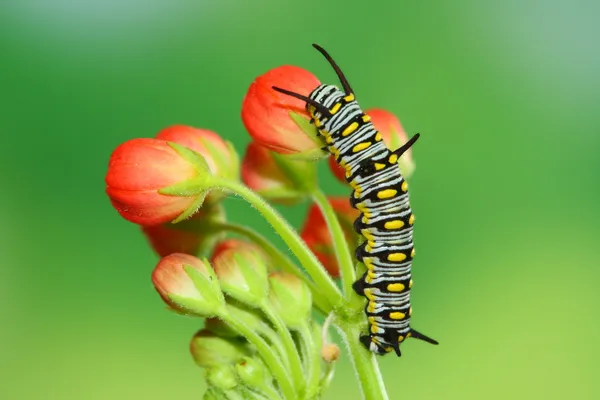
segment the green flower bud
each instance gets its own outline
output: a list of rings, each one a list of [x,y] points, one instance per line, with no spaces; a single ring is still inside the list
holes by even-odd
[[[261,393],[266,394],[273,393],[275,389],[272,384],[273,378],[263,363],[256,359],[246,357],[235,365],[235,369],[241,382],[248,387]]]
[[[204,368],[220,365],[233,365],[247,356],[251,354],[247,347],[245,346],[243,341],[232,338],[226,338],[220,337],[211,332],[206,329],[197,332],[193,337],[190,343],[190,351],[197,365]]]
[[[311,312],[312,302],[310,289],[307,286],[301,279],[292,274],[280,272],[274,272],[269,275],[270,290],[269,295],[269,299],[272,306],[275,311],[289,328],[296,329],[305,324],[306,324]]]
[[[162,258],[154,270],[152,276],[153,284],[164,301],[173,309],[180,313],[201,316],[209,316],[216,315],[223,310],[225,302],[217,279],[207,260],[203,261],[191,255],[179,253],[175,253]]]
[[[237,376],[232,365],[214,365],[207,369],[205,374],[208,385],[216,388],[222,390],[229,390],[234,388],[238,385],[238,381]]]
[[[229,248],[213,255],[212,261],[214,266],[214,270],[220,281],[223,291],[234,299],[247,304],[253,305],[257,305],[266,299],[268,292],[268,286],[267,269],[264,259],[259,252],[253,250],[248,248]]]

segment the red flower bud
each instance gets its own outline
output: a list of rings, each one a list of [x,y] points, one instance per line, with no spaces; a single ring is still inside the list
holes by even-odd
[[[219,241],[214,248],[211,258],[211,260],[215,260],[217,258],[223,253],[233,249],[239,251],[252,251],[258,253],[266,259],[266,256],[261,248],[253,243],[244,240],[238,239],[230,238],[225,240]]]
[[[190,219],[174,224],[169,223],[150,226],[142,226],[142,230],[152,247],[159,256],[163,257],[173,253],[182,253],[194,255],[205,252],[213,246],[215,241],[224,233],[215,229],[210,225],[225,221],[225,213],[221,203],[204,204]]]
[[[189,148],[200,154],[206,161],[213,175],[234,179],[238,178],[238,158],[231,144],[222,139],[219,135],[209,130],[196,128],[183,125],[174,125],[164,129],[157,134],[156,138],[180,144]]]
[[[305,103],[300,100],[273,90],[272,85],[306,95],[310,94],[320,83],[314,75],[301,68],[287,65],[272,69],[257,78],[250,86],[242,104],[242,120],[247,130],[254,140],[266,147],[281,154],[287,154],[319,150],[319,145],[309,138],[299,126],[290,116],[290,112],[299,114],[308,120],[309,116],[305,109]]]
[[[106,177],[106,191],[113,205],[124,218],[132,222],[143,225],[153,225],[172,221],[191,207],[198,200],[198,196],[183,196],[165,195],[158,192],[161,189],[198,176],[198,168],[183,157],[164,140],[142,138],[129,140],[116,148],[111,156]]]
[[[308,246],[322,263],[332,277],[339,277],[339,267],[335,256],[332,239],[325,220],[319,207],[314,203],[309,209],[308,214],[301,232],[301,236]],[[347,197],[329,197],[328,200],[334,209],[346,238],[349,243],[356,243],[356,234],[353,228],[353,224],[355,220],[359,215],[359,211],[351,207]]]
[[[285,156],[280,155],[255,142],[251,142],[248,147],[242,163],[241,174],[243,182],[268,200],[288,204],[305,197],[309,187],[316,185],[316,171],[315,164],[307,161],[290,160]]]
[[[408,137],[398,118],[394,114],[382,109],[374,108],[365,111],[365,113],[370,116],[374,127],[381,133],[383,141],[392,151],[404,145],[408,141]],[[409,178],[414,171],[415,167],[412,157],[412,149],[408,149],[399,159],[398,164],[405,178]],[[345,170],[336,163],[332,155],[329,159],[329,165],[332,172],[337,179],[345,183]]]
[[[173,309],[182,313],[204,316],[214,316],[224,304],[224,299],[217,279],[211,267],[201,260],[193,256],[179,253],[173,253],[161,259],[152,274],[152,281],[161,298]]]

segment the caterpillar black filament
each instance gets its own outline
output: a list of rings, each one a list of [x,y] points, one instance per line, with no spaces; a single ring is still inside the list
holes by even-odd
[[[400,356],[400,343],[410,336],[434,344],[438,342],[410,328],[411,311],[410,292],[412,286],[411,265],[415,252],[413,244],[413,230],[414,216],[409,205],[408,186],[397,165],[398,158],[415,143],[420,134],[414,136],[400,148],[393,151],[386,147],[379,132],[375,129],[368,116],[362,111],[348,82],[338,66],[324,49],[317,45],[312,45],[323,54],[335,71],[343,87],[343,92],[333,85],[321,84],[307,96],[276,87],[272,89],[305,101],[312,120],[327,144],[326,148],[346,171],[346,180],[354,190],[350,198],[351,204],[361,212],[354,225],[355,229],[365,240],[356,250],[356,258],[366,266],[367,272],[354,283],[354,291],[368,299],[365,309],[368,320],[370,333],[360,337],[360,341],[371,351],[377,354],[386,354],[393,350]]]

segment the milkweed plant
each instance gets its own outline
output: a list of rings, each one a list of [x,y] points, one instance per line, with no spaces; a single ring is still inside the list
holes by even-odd
[[[241,161],[232,144],[218,134],[206,129],[177,125],[164,129],[152,138],[134,138],[119,145],[111,155],[106,176],[106,191],[113,206],[123,218],[139,225],[152,248],[161,257],[152,273],[153,286],[171,311],[198,319],[199,331],[194,334],[189,345],[192,358],[203,371],[207,386],[203,399],[320,399],[332,380],[340,349],[331,339],[330,330],[335,327],[342,338],[356,374],[363,399],[388,399],[375,357],[357,339],[368,327],[363,311],[364,299],[355,294],[352,284],[365,268],[356,262],[350,250],[359,240],[351,225],[360,213],[351,207],[347,197],[328,196],[318,185],[316,169],[317,161],[328,158],[332,174],[345,184],[344,171],[333,161],[310,121],[303,101],[273,91],[271,86],[282,86],[299,93],[309,93],[321,83],[313,74],[296,66],[280,66],[258,77],[250,86],[244,99],[241,114],[244,126],[252,139]],[[230,195],[239,196],[251,205],[283,240],[290,252],[281,250],[243,221],[228,221],[223,200]],[[388,146],[395,148],[406,142],[407,137],[396,115],[381,109],[366,110]],[[270,204],[289,205],[310,202],[305,224],[297,231]],[[409,150],[399,161],[403,176],[410,177],[415,167]]]

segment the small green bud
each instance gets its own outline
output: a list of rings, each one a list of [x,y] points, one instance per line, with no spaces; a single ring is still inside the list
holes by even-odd
[[[272,382],[272,377],[264,365],[256,359],[246,357],[235,365],[235,369],[242,383],[249,387],[262,393],[268,393],[273,391]]]
[[[193,337],[190,343],[190,351],[197,365],[204,368],[220,365],[232,365],[247,356],[251,354],[247,347],[245,346],[243,341],[233,338],[226,338],[220,337],[211,332],[206,329],[197,332]]]
[[[223,394],[218,392],[217,390],[218,389],[210,388],[204,393],[203,400],[220,400],[225,399],[225,398]]]
[[[269,275],[270,290],[269,295],[269,299],[272,306],[275,311],[289,328],[296,329],[305,324],[306,324],[311,312],[312,302],[310,289],[307,286],[301,279],[292,274],[280,272],[274,272]]]
[[[205,374],[208,385],[216,388],[222,390],[229,390],[234,388],[238,385],[238,381],[237,376],[232,365],[214,365],[207,369]]]
[[[229,248],[215,254],[212,259],[216,275],[218,276],[222,288],[225,293],[234,299],[247,304],[255,306],[266,299],[268,292],[268,286],[267,269],[264,259],[259,252],[253,250],[248,248]]]
[[[180,253],[173,253],[161,259],[153,272],[152,277],[153,284],[164,301],[173,309],[182,314],[202,316],[210,316],[218,314],[223,309],[225,302],[217,279],[207,260],[203,261],[191,255]]]

